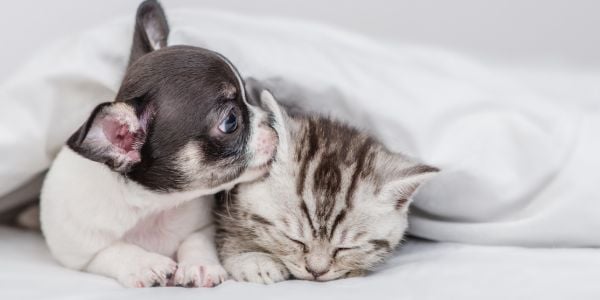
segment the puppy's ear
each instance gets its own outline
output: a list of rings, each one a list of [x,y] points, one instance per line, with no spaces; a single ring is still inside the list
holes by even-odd
[[[146,140],[149,124],[153,117],[153,110],[150,105],[142,110],[132,102],[107,102],[99,105],[95,108],[88,119],[69,139],[67,143],[70,148],[81,155],[91,160],[105,164],[114,171],[122,173],[128,172],[133,166],[141,161],[141,149]]]
[[[142,2],[138,8],[136,16],[133,40],[129,61],[129,65],[130,65],[143,55],[167,46],[167,40],[169,32],[169,28],[164,11],[159,3],[155,0],[147,0]]]

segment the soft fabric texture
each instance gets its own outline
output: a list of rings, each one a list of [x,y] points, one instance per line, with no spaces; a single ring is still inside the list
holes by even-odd
[[[321,299],[342,299],[353,300],[376,299],[386,300],[411,299],[425,300],[452,299],[481,300],[529,299],[562,300],[566,299],[595,300],[600,296],[600,257],[596,249],[533,249],[509,247],[498,247],[416,241],[409,241],[384,265],[375,272],[366,277],[345,279],[323,283],[293,280],[270,285],[237,282],[230,280],[215,288],[203,288],[191,289],[170,287],[162,288],[126,289],[113,279],[63,268],[56,263],[49,254],[41,236],[0,226],[0,256],[2,260],[0,271],[0,299],[30,300],[35,299],[115,299],[133,300],[138,299],[222,300],[227,299],[288,299],[292,300]]]
[[[483,66],[452,54],[423,48],[380,44],[368,39],[321,26],[274,19],[257,19],[219,13],[170,11],[168,15],[172,28],[169,44],[188,44],[206,47],[222,53],[235,64],[243,75],[263,79],[280,76],[304,92],[302,96],[285,89],[286,84],[276,85],[274,92],[279,99],[288,92],[310,108],[338,117],[372,132],[391,148],[408,154],[441,168],[442,173],[420,190],[413,207],[410,231],[414,235],[436,240],[486,244],[505,244],[535,246],[600,246],[600,212],[595,204],[600,197],[595,173],[600,167],[600,140],[597,136],[600,129],[597,74],[585,75],[572,86],[560,80],[560,75],[552,78],[532,78],[535,73]],[[126,18],[98,28],[45,49],[20,72],[0,87],[0,97],[3,107],[0,113],[0,195],[7,195],[22,186],[47,168],[65,140],[85,119],[95,104],[112,99],[118,88],[127,60],[132,32],[132,18]],[[524,82],[536,82],[532,88]],[[546,83],[557,85],[544,89]]]

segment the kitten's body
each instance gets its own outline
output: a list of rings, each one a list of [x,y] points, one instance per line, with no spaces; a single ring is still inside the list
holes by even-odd
[[[218,221],[217,240],[221,261],[234,279],[254,282],[271,283],[288,278],[291,273],[295,278],[324,281],[359,274],[381,262],[399,243],[407,226],[406,216],[410,197],[420,184],[438,169],[419,164],[401,155],[388,152],[382,145],[366,134],[335,121],[325,118],[296,115],[291,116],[280,110],[274,109],[278,118],[280,141],[277,157],[268,176],[256,182],[238,185],[236,189],[225,196],[217,211]],[[263,92],[262,97],[271,97],[268,92]]]

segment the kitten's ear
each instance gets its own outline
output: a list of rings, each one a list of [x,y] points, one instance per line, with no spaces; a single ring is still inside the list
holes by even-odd
[[[270,114],[271,125],[278,135],[278,139],[277,156],[282,158],[287,156],[289,149],[289,134],[287,130],[288,119],[289,117],[283,108],[278,103],[272,93],[268,90],[263,88],[258,90],[250,88],[249,91],[250,97],[255,97],[252,101],[253,105],[259,106],[265,111]]]
[[[405,157],[398,155],[393,155],[379,164],[382,169],[385,182],[382,187],[380,196],[385,201],[396,209],[407,213],[409,205],[412,201],[412,197],[422,184],[433,177],[439,172],[438,168],[410,161]]]
[[[169,28],[164,11],[159,3],[155,0],[146,0],[140,4],[137,10],[135,24],[133,40],[129,61],[129,65],[130,65],[143,55],[167,46],[167,40],[169,32]]]
[[[98,105],[93,111],[86,122],[69,138],[67,145],[82,156],[97,162],[103,163],[116,172],[125,173],[130,170],[133,166],[141,161],[140,151],[146,139],[149,124],[153,114],[151,106],[147,107],[142,111],[139,107],[137,112],[133,104],[124,102],[106,102]]]

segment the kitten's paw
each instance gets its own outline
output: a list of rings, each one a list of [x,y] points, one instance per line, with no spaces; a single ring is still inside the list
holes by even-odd
[[[280,262],[272,258],[269,254],[256,252],[251,252],[249,253],[245,253],[235,257],[229,258],[226,263],[227,268],[233,278],[238,281],[243,281],[266,284],[270,284],[285,280],[289,278],[289,272],[285,266]]]
[[[343,277],[348,278],[357,277],[361,277],[366,275],[367,271],[363,270],[354,270],[349,272]]]
[[[208,264],[179,264],[177,271],[174,278],[173,283],[175,286],[188,287],[213,287],[221,283],[227,279],[228,275],[225,269],[219,263],[210,263]]]
[[[124,272],[118,279],[121,283],[127,287],[153,287],[166,286],[177,270],[177,265],[175,261],[165,256],[153,253],[149,253],[141,257],[140,257],[129,265],[128,263],[123,266]]]

